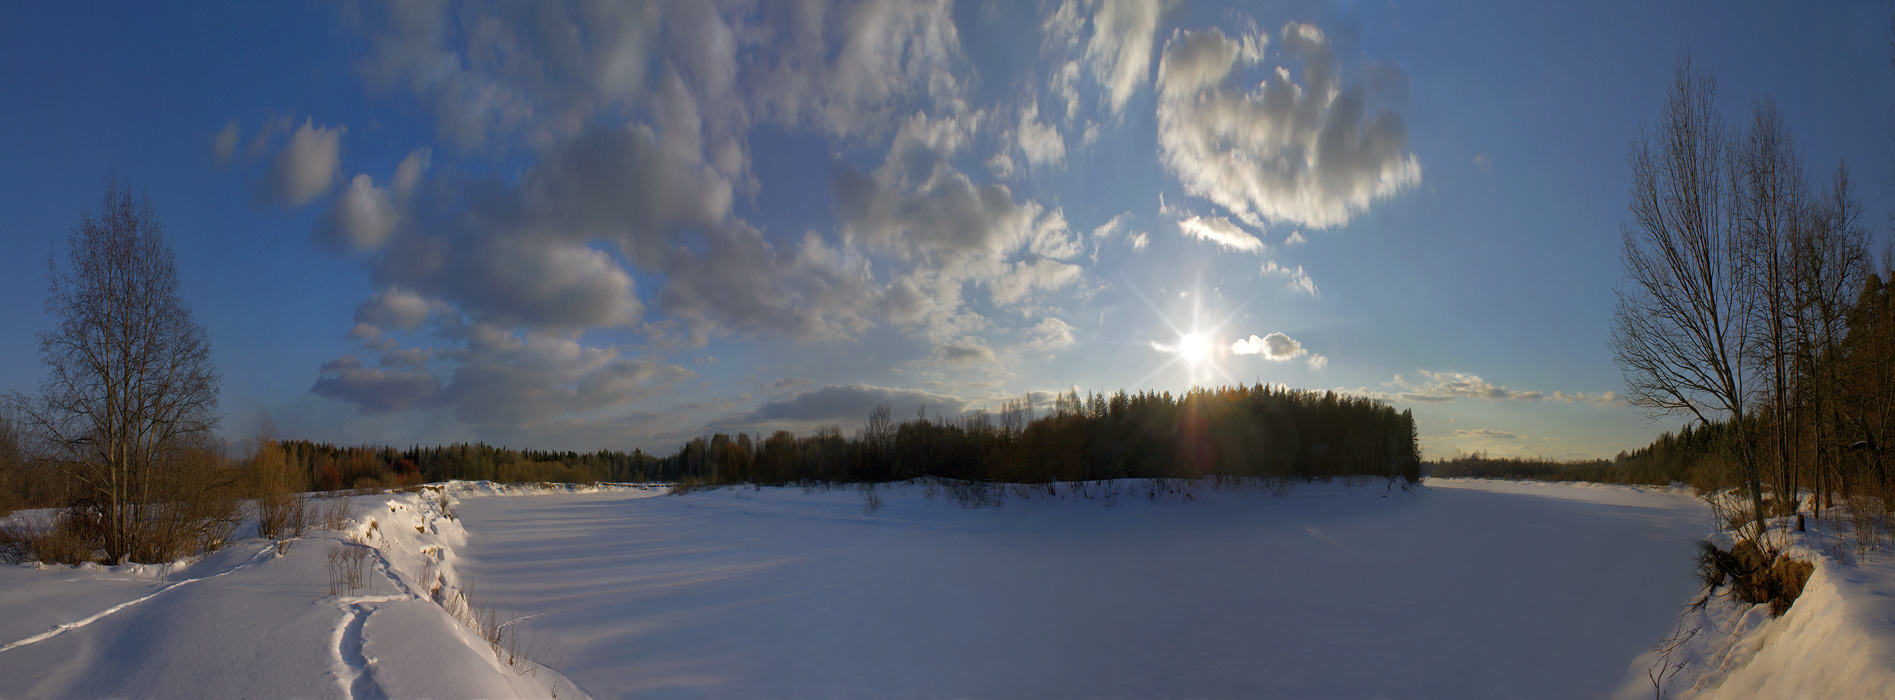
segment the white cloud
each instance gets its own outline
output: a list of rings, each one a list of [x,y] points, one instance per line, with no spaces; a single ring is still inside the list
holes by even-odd
[[[1044,51],[1075,51],[1085,36],[1083,60],[1090,69],[1090,75],[1103,89],[1103,102],[1116,114],[1149,77],[1152,51],[1159,17],[1167,3],[1154,0],[1066,0],[1051,11],[1042,24]],[[1077,72],[1078,61],[1068,61],[1055,79],[1055,86],[1071,86],[1075,79],[1064,75]],[[1076,104],[1075,91],[1068,100]],[[1069,107],[1068,120],[1076,107]],[[1091,32],[1085,32],[1089,22]]]
[[[1307,360],[1308,367],[1313,370],[1322,370],[1328,365],[1329,361],[1326,356],[1319,354],[1311,353]]]
[[[431,150],[425,147],[414,150],[400,162],[396,169],[392,188],[377,187],[369,174],[357,174],[331,208],[322,227],[317,230],[315,238],[321,243],[337,251],[360,253],[377,251],[386,244],[403,218],[403,207],[412,196],[430,160]]]
[[[313,121],[307,119],[304,124],[293,133],[289,142],[274,160],[266,176],[264,192],[274,201],[293,207],[300,207],[327,193],[340,177],[340,139],[347,129],[340,125],[328,128],[313,126]]]
[[[1261,355],[1266,359],[1278,362],[1284,362],[1304,355],[1308,352],[1299,342],[1280,332],[1274,332],[1262,337],[1254,335],[1234,342],[1229,350],[1234,354],[1243,355]],[[1326,365],[1326,358],[1321,362]]]
[[[371,176],[359,173],[330,209],[328,223],[317,236],[336,248],[358,253],[378,250],[384,245],[395,230],[400,213],[388,191],[374,185]]]
[[[1016,133],[1018,146],[1030,164],[1035,167],[1063,162],[1066,152],[1064,143],[1056,127],[1037,121],[1038,109],[1037,103],[1029,103],[1021,109]]]
[[[1456,429],[1456,438],[1486,440],[1513,440],[1519,437],[1514,434],[1492,429],[1476,429],[1472,430]]]
[[[1147,81],[1150,71],[1151,51],[1162,6],[1155,0],[1104,0],[1095,5],[1098,9],[1092,19],[1094,32],[1086,47],[1086,57],[1097,80],[1105,86],[1112,112],[1119,111],[1134,92]]]
[[[1285,289],[1300,292],[1312,297],[1317,296],[1318,292],[1316,286],[1300,264],[1293,269],[1280,265],[1272,259],[1264,264],[1261,271],[1266,277],[1281,277],[1286,278]]]
[[[1177,33],[1167,42],[1157,74],[1160,158],[1188,193],[1208,199],[1254,227],[1266,220],[1322,228],[1343,224],[1375,202],[1420,182],[1420,165],[1407,148],[1406,128],[1400,115],[1374,106],[1375,94],[1360,85],[1342,85],[1340,68],[1324,35],[1313,26],[1291,22],[1282,29],[1282,54],[1303,61],[1301,84],[1279,65],[1253,92],[1243,90],[1244,80],[1233,78],[1241,58],[1247,65],[1260,53],[1249,47],[1262,41],[1227,38],[1219,29]]]
[[[1548,400],[1566,403],[1583,403],[1598,407],[1623,407],[1628,405],[1627,401],[1622,397],[1611,391],[1594,394],[1588,394],[1583,392],[1569,393],[1554,391],[1548,398]]]
[[[1143,251],[1149,243],[1149,236],[1144,232],[1136,232],[1128,239],[1135,251]]]
[[[1421,377],[1420,381],[1409,380],[1401,375],[1395,375],[1390,384],[1401,390],[1396,395],[1405,401],[1434,403],[1450,401],[1459,398],[1475,398],[1491,400],[1521,400],[1538,401],[1547,398],[1541,391],[1514,391],[1505,386],[1494,385],[1475,375],[1458,372],[1434,372],[1426,370],[1416,370]]]
[[[1186,235],[1215,243],[1223,247],[1241,251],[1255,252],[1263,250],[1265,244],[1259,239],[1223,217],[1207,217],[1193,216],[1178,222],[1180,231]]]
[[[1294,246],[1306,243],[1308,239],[1298,230],[1291,233],[1284,243],[1285,246]]]
[[[1008,179],[1014,174],[1016,167],[1014,162],[1009,154],[1001,151],[986,161],[985,165],[997,178]]]
[[[1057,318],[1048,316],[1042,319],[1031,331],[1030,339],[1025,345],[1026,349],[1034,351],[1049,351],[1069,347],[1075,343],[1075,339],[1072,326]]]
[[[372,325],[380,329],[396,329],[412,331],[420,327],[437,311],[451,311],[452,307],[405,290],[397,289],[387,289],[358,304],[354,314],[355,321]]]
[[[1079,241],[1071,235],[1068,223],[1061,208],[1056,208],[1041,217],[1035,225],[1028,248],[1035,255],[1062,260],[1071,258],[1079,254],[1081,250]]]
[[[1066,286],[1077,280],[1082,270],[1079,266],[1041,257],[1031,262],[1016,262],[1007,273],[993,280],[991,293],[994,303],[1005,305],[1018,303],[1034,290],[1051,290]]]

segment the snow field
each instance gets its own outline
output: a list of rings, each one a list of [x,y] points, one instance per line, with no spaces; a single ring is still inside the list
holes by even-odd
[[[338,697],[353,700],[418,697],[580,697],[557,672],[523,661],[512,666],[499,659],[487,642],[449,615],[427,592],[438,586],[447,595],[466,586],[454,569],[452,548],[466,538],[464,528],[442,508],[457,501],[451,493],[503,493],[511,489],[450,484],[446,498],[431,491],[352,498],[348,523],[341,532],[311,530],[280,554],[274,544],[251,537],[197,560],[166,566],[0,566],[0,684],[6,697]],[[330,595],[328,548],[370,546],[363,589]]]
[[[1105,501],[1015,489],[995,508],[964,509],[922,485],[877,488],[873,510],[861,490],[723,489],[663,498],[646,489],[451,482],[418,493],[356,497],[342,532],[312,531],[282,551],[254,538],[196,560],[161,566],[0,566],[0,685],[6,697],[760,697],[1652,697],[1653,646],[1683,630],[1700,629],[1665,660],[1688,663],[1666,686],[1666,698],[1895,698],[1895,564],[1885,552],[1856,556],[1831,529],[1847,521],[1812,521],[1810,533],[1782,533],[1792,555],[1816,565],[1803,596],[1783,619],[1724,598],[1680,618],[1681,606],[1697,597],[1691,544],[1711,527],[1702,505],[1675,490],[1589,485],[1433,480],[1413,493],[1357,484],[1301,485],[1289,493],[1198,488],[1153,501],[1131,486]],[[327,549],[358,546],[370,546],[363,588],[330,596]],[[478,627],[525,654],[497,654]]]
[[[999,508],[966,509],[913,485],[878,489],[879,509],[869,510],[860,490],[722,489],[640,501],[615,493],[465,499],[456,509],[469,533],[455,566],[479,582],[482,597],[528,618],[516,624],[560,656],[564,676],[595,697],[656,698],[849,697],[1202,697],[1595,698],[1614,694],[1635,659],[1665,635],[1681,604],[1697,589],[1691,556],[1709,518],[1690,496],[1642,490],[1468,483],[1405,492],[1378,486],[1300,485],[1289,493],[1198,488],[1187,499],[1008,497]]]

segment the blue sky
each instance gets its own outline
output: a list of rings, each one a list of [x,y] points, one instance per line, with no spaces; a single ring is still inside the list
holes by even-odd
[[[879,2],[701,3],[7,5],[0,9],[0,209],[0,327],[0,392],[36,389],[46,259],[113,173],[150,198],[176,249],[185,296],[214,339],[227,436],[249,436],[266,411],[285,435],[351,444],[481,442],[545,448],[671,450],[696,433],[857,427],[875,404],[947,415],[1053,391],[1165,390],[1242,381],[1363,392],[1415,410],[1430,457],[1462,450],[1555,457],[1611,456],[1683,421],[1643,416],[1622,402],[1623,382],[1606,346],[1630,177],[1625,155],[1685,55],[1717,76],[1726,119],[1739,123],[1759,95],[1777,98],[1814,180],[1847,160],[1880,245],[1891,183],[1889,13],[1880,3],[1400,3]]]

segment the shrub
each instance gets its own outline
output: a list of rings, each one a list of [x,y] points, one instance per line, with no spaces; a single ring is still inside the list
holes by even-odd
[[[1700,541],[1697,571],[1707,590],[1707,598],[1719,588],[1728,584],[1733,595],[1748,604],[1770,604],[1773,616],[1782,616],[1800,595],[1813,571],[1813,565],[1759,547],[1753,540],[1741,540],[1728,551],[1722,550],[1709,540]]]

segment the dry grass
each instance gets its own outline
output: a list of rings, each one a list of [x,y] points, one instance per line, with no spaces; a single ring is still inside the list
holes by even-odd
[[[1741,540],[1727,552],[1707,540],[1701,542],[1698,558],[1698,572],[1707,589],[1705,601],[1720,587],[1728,585],[1736,598],[1750,604],[1770,604],[1773,616],[1782,616],[1800,595],[1813,572],[1813,565],[1759,547],[1753,540]]]
[[[371,551],[366,542],[352,535],[347,542],[331,540],[325,553],[325,565],[329,579],[329,595],[334,596],[353,593],[366,585],[368,576],[367,559]]]
[[[517,624],[528,617],[513,618],[503,621],[494,606],[478,602],[469,585],[462,588],[435,587],[431,596],[447,612],[487,642],[497,659],[521,675],[533,675],[542,664],[548,650],[525,637]]]

